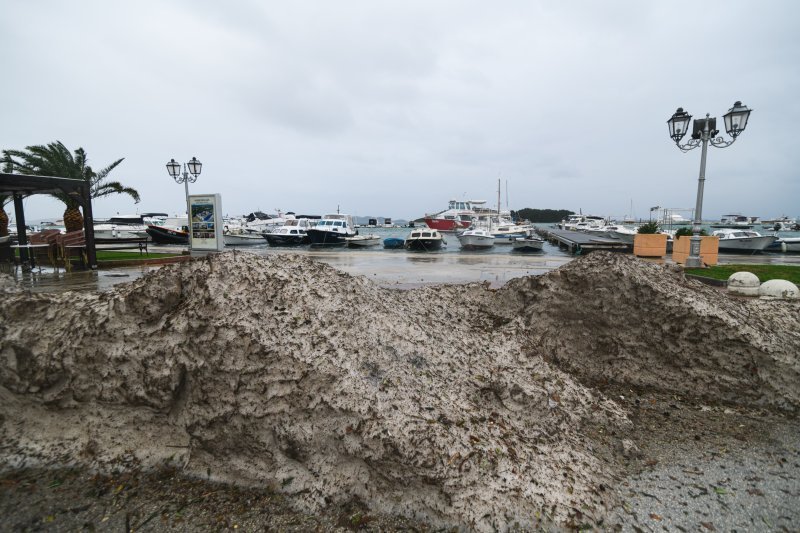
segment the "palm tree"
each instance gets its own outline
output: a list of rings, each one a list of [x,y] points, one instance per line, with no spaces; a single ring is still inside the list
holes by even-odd
[[[72,154],[60,140],[45,145],[28,146],[25,150],[4,150],[3,153],[6,164],[10,164],[10,171],[16,171],[25,174],[60,177],[87,180],[90,185],[90,194],[92,198],[100,198],[112,194],[129,194],[137,204],[140,200],[139,194],[135,189],[123,186],[119,181],[106,181],[110,172],[122,162],[124,158],[119,159],[96,173],[89,164],[85,149],[78,147]],[[77,200],[65,194],[52,194],[67,205],[63,217],[66,231],[82,230],[83,220]]]

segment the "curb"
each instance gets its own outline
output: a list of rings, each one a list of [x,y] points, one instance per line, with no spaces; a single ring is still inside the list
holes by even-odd
[[[98,269],[133,266],[141,266],[158,265],[187,262],[192,259],[190,255],[181,255],[172,257],[164,258],[135,259],[127,260],[116,260],[98,261]]]
[[[727,281],[692,274],[688,274],[684,273],[684,276],[689,279],[692,279],[711,286],[724,288],[727,287]]]

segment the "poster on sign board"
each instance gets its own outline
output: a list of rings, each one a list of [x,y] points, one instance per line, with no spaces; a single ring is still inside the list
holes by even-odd
[[[191,222],[191,250],[209,250],[222,251],[224,245],[222,233],[223,224],[222,220],[221,195],[217,193],[205,195],[189,195]]]

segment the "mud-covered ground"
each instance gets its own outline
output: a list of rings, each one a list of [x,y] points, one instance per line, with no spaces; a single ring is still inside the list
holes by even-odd
[[[484,530],[562,528],[728,530],[796,529],[798,489],[798,354],[800,350],[799,303],[735,299],[684,278],[678,270],[598,252],[544,276],[513,280],[499,291],[480,285],[428,287],[409,291],[389,290],[296,256],[267,259],[231,254],[162,269],[139,281],[102,294],[29,295],[7,285],[0,314],[0,389],[3,478],[0,482],[0,510],[13,529],[212,529],[217,528],[327,530],[344,527],[383,530],[459,528]]]

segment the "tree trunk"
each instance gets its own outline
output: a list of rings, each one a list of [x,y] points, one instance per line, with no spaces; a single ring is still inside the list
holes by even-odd
[[[83,230],[83,218],[80,211],[78,207],[67,207],[64,213],[63,218],[65,228],[67,232]]]
[[[9,218],[7,214],[2,207],[0,210],[0,237],[9,235],[8,230]]]

